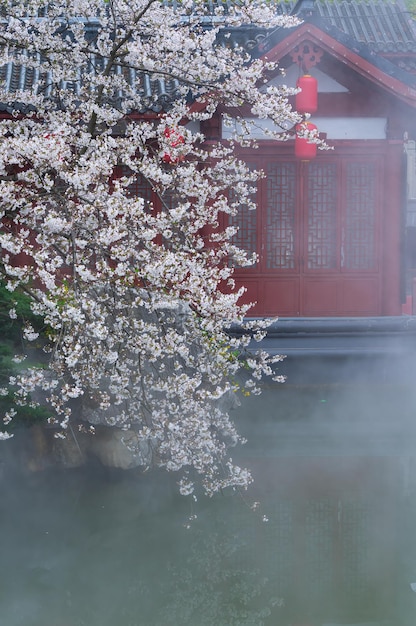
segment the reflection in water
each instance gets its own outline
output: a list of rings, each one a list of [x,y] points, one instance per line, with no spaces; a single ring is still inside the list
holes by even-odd
[[[254,471],[257,483],[247,501],[261,500],[261,511],[257,516],[239,496],[226,495],[193,503],[176,495],[175,479],[166,475],[106,472],[99,468],[48,471],[30,474],[21,469],[19,439],[2,445],[0,532],[2,541],[0,579],[0,625],[8,626],[331,626],[358,624],[362,626],[413,626],[416,622],[416,595],[410,587],[416,580],[416,543],[413,539],[416,517],[416,486],[414,400],[410,389],[298,389],[287,386],[265,394],[260,407],[249,402],[236,414],[251,443],[238,453]],[[197,517],[187,530],[185,521],[196,512]]]

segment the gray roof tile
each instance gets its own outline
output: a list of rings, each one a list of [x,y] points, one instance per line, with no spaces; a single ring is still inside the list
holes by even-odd
[[[387,0],[333,0],[315,0],[316,11],[322,20],[342,31],[358,41],[366,44],[379,53],[407,52],[412,54],[416,54],[416,22],[402,0],[391,1]]]
[[[314,0],[275,0],[277,12],[300,14],[304,19],[317,22],[319,26],[336,38],[340,37],[367,46],[369,50],[378,55],[391,58],[398,67],[408,70],[416,67],[416,23],[406,7],[403,0]],[[131,85],[141,92],[143,105],[140,113],[148,111],[159,112],[168,109],[171,102],[177,96],[179,84],[176,80],[156,78],[130,70],[128,78]],[[44,89],[47,95],[51,95],[51,87],[47,72],[41,75],[38,70],[11,63],[0,68],[0,79],[9,93],[13,94],[20,90],[28,89],[36,85],[39,90]],[[228,29],[232,37],[223,39],[224,45],[237,44],[259,55],[259,46],[267,37],[267,31],[251,27]],[[203,22],[208,29],[219,5],[226,11],[234,4],[239,3],[234,0],[207,0],[207,14]],[[79,87],[79,82],[61,84],[62,88],[72,89],[76,92]],[[168,4],[180,7],[176,0],[162,0]],[[99,65],[99,58],[92,65],[92,70]],[[92,31],[95,27],[93,19],[89,24]],[[5,106],[0,106],[0,110],[5,110]],[[280,36],[284,36],[283,30]],[[121,99],[123,94],[118,95]]]

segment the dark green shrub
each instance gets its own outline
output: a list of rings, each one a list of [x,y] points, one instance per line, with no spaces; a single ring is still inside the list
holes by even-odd
[[[6,287],[4,281],[0,281],[0,389],[8,389],[10,376],[12,376],[22,369],[27,361],[20,363],[14,361],[15,356],[25,351],[31,353],[30,366],[39,361],[39,367],[41,356],[40,346],[30,346],[29,350],[25,350],[22,331],[26,323],[30,323],[36,331],[42,333],[44,326],[42,318],[33,314],[30,304],[30,298],[27,294],[15,291],[11,293]],[[13,392],[10,388],[6,395],[4,390],[0,396],[0,419],[12,408],[16,409],[16,414],[10,425],[6,428],[0,421],[0,430],[12,430],[17,424],[31,424],[37,421],[45,420],[50,414],[45,407],[16,406],[13,397]],[[11,318],[9,312],[13,308],[15,312],[15,318]]]

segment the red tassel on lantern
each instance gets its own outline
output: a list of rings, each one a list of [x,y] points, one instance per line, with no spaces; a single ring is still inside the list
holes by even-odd
[[[311,143],[307,138],[299,137],[298,132],[302,133],[317,130],[317,126],[310,122],[306,121],[300,124],[296,125],[295,148],[295,156],[303,160],[308,160],[312,159],[316,157],[317,149],[316,143]]]
[[[300,114],[309,113],[313,113],[317,111],[318,105],[318,93],[317,80],[312,76],[307,74],[300,77],[297,81],[296,85],[301,91],[296,94],[295,108]]]

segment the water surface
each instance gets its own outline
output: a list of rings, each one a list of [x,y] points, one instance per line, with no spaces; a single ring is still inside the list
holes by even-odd
[[[242,430],[248,434],[249,444],[235,455],[255,472],[255,487],[245,496],[225,494],[195,502],[176,495],[176,476],[110,471],[95,465],[74,470],[51,468],[35,473],[25,468],[25,437],[2,443],[0,519],[1,554],[0,583],[0,626],[332,626],[356,624],[368,626],[413,626],[416,622],[416,595],[410,587],[416,580],[416,439],[414,394],[411,388],[363,387],[300,388],[285,386],[267,391],[261,401],[250,400],[235,414]],[[261,501],[256,514],[249,508],[252,501]],[[189,517],[197,516],[188,527]]]

